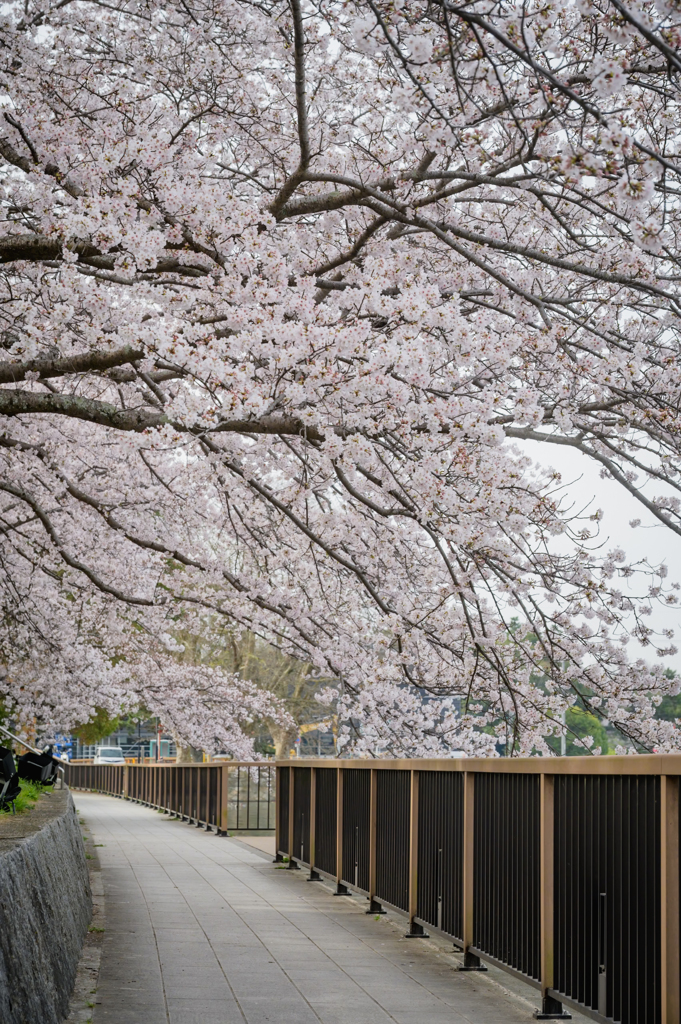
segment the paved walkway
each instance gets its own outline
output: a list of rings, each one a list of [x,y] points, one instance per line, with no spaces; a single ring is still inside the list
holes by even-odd
[[[106,899],[106,926],[93,1024],[505,1024],[531,1020],[531,1008],[538,1003],[533,992],[497,971],[484,975],[459,974],[453,969],[459,961],[446,942],[403,938],[404,922],[391,915],[378,919],[365,914],[366,901],[334,896],[324,884],[307,882],[303,872],[277,869],[268,856],[234,839],[220,838],[132,803],[86,793],[74,793],[76,805],[98,844]]]

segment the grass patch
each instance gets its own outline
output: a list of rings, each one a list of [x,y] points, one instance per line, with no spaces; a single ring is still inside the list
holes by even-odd
[[[17,813],[22,813],[32,808],[41,796],[48,788],[38,783],[22,779],[20,780],[21,792],[15,802],[15,808]],[[5,806],[0,813],[11,814],[12,810],[11,807]]]

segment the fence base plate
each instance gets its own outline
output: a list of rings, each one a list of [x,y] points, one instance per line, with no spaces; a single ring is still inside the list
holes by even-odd
[[[536,1009],[533,1014],[534,1019],[539,1020],[572,1020],[572,1015],[564,1009],[563,1004],[552,996],[547,995],[543,997],[541,1009]]]
[[[386,911],[382,908],[381,904],[371,898],[369,908],[364,912],[368,915],[385,915]]]
[[[423,926],[413,921],[410,926],[410,930],[403,936],[407,938],[430,938],[429,934],[424,930]]]
[[[470,972],[474,971],[479,972],[487,972],[488,968],[483,964],[478,956],[468,951],[464,952],[464,963],[457,968],[458,971]]]

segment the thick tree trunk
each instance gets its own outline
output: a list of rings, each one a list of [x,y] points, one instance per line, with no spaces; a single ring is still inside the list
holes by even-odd
[[[270,728],[275,751],[275,759],[285,759],[289,757],[290,751],[293,746],[298,735],[298,727],[286,728],[272,724]]]
[[[202,751],[190,745],[184,746],[177,744],[177,763],[199,763],[203,761],[203,756]]]

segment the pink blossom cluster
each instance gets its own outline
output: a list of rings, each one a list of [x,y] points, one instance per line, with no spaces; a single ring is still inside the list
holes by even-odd
[[[631,749],[676,749],[677,728],[654,718],[655,706],[676,684],[661,671],[673,639],[655,632],[653,608],[677,599],[660,566],[628,564],[625,554],[602,548],[598,511],[572,508],[556,470],[566,446],[594,462],[672,533],[681,533],[679,180],[681,16],[668,0],[561,0],[557,3],[425,0],[109,0],[11,0],[1,8],[0,107],[0,543],[4,698],[22,719],[67,728],[94,707],[147,707],[188,742],[245,756],[252,750],[243,728],[258,717],[286,716],[279,703],[237,676],[178,661],[175,636],[250,630],[335,682],[326,693],[342,721],[341,745],[360,754],[446,755],[454,751],[547,753],[567,707],[579,703],[613,725]],[[654,665],[626,658],[631,636],[659,655]],[[526,442],[543,444],[547,460],[536,466]]]

